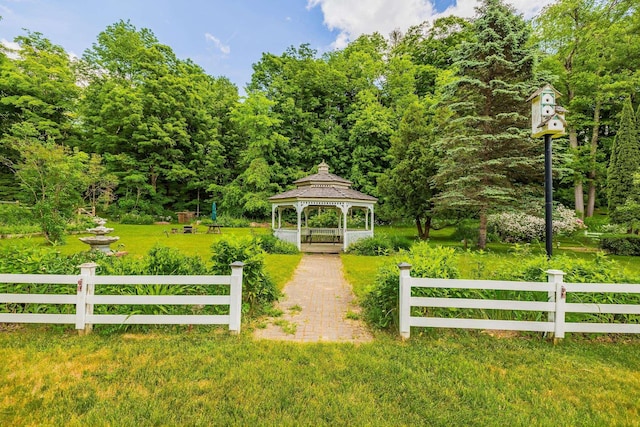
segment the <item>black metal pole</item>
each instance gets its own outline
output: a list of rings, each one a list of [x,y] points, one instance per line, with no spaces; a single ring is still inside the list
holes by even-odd
[[[544,134],[545,148],[545,230],[546,250],[548,259],[552,257],[553,233],[552,218],[553,196],[552,173],[552,147],[551,143],[552,139],[550,134]]]

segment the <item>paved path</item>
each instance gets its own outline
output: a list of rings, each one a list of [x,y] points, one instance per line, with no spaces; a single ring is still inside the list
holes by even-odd
[[[269,318],[265,329],[256,329],[255,334],[258,338],[304,342],[334,341],[341,342],[367,342],[373,339],[361,320],[347,319],[347,313],[359,314],[359,307],[353,303],[354,298],[351,287],[343,276],[341,258],[337,255],[309,255],[305,254],[295,272],[293,278],[283,289],[285,297],[275,306],[284,312],[281,317]]]

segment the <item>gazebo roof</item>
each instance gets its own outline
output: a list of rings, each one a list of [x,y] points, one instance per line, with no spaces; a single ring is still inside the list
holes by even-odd
[[[323,162],[318,165],[318,173],[293,181],[297,188],[271,197],[268,199],[274,202],[293,199],[301,199],[348,200],[366,201],[375,203],[378,199],[365,194],[351,188],[352,182],[334,174],[328,172],[329,169],[327,164]]]

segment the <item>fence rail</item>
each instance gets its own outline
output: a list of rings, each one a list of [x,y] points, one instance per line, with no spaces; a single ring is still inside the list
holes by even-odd
[[[555,338],[564,338],[566,332],[621,333],[640,333],[640,324],[580,322],[566,322],[566,313],[617,314],[640,314],[640,305],[624,304],[566,303],[567,294],[574,292],[585,293],[627,293],[640,294],[640,284],[603,284],[563,283],[564,272],[557,270],[548,270],[548,282],[529,282],[412,278],[410,274],[411,264],[400,263],[399,315],[400,333],[403,338],[409,338],[411,327],[461,328],[466,329],[488,329],[547,332],[554,334]],[[506,320],[479,318],[456,318],[411,316],[412,307],[523,311],[547,313],[547,321]],[[548,301],[524,301],[510,300],[411,296],[414,288],[497,290],[546,293]]]
[[[231,276],[99,276],[95,275],[97,264],[87,263],[82,265],[80,275],[64,275],[0,274],[0,283],[11,284],[49,284],[76,285],[76,294],[36,294],[0,293],[0,303],[36,304],[60,304],[75,305],[75,314],[2,313],[0,313],[0,322],[9,323],[32,323],[75,324],[76,329],[90,332],[94,324],[216,324],[229,325],[229,330],[234,333],[240,333],[241,318],[243,262],[231,263],[232,271]],[[95,295],[95,285],[150,285],[177,285],[181,286],[196,285],[226,285],[230,287],[229,295]],[[229,314],[223,315],[153,315],[131,314],[94,314],[94,305],[195,305],[199,306],[216,305],[229,306]]]

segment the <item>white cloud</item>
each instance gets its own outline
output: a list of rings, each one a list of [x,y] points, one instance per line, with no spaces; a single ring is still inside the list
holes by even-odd
[[[0,51],[3,51],[9,58],[14,59],[20,58],[19,57],[20,46],[18,43],[6,40],[3,37],[0,41]]]
[[[224,44],[216,37],[209,33],[205,33],[205,36],[206,40],[212,42],[216,48],[220,50],[224,55],[228,55],[229,54],[231,50],[229,45]]]
[[[13,15],[13,10],[3,5],[0,5],[0,17],[4,16],[5,17],[12,15]]]
[[[399,29],[404,32],[411,26],[443,16],[454,15],[469,18],[475,16],[475,7],[479,4],[479,0],[455,0],[454,4],[441,13],[437,12],[432,0],[307,0],[307,8],[320,7],[324,16],[324,23],[329,29],[339,31],[336,39],[332,44],[333,48],[341,49],[362,34],[370,34],[376,31],[387,37],[394,29]],[[553,0],[511,0],[510,3],[527,18],[531,18]]]
[[[512,5],[518,13],[521,13],[527,19],[534,17],[543,7],[553,2],[555,0],[507,0],[507,3]],[[475,16],[475,7],[479,6],[480,0],[456,0],[456,3],[435,17],[454,15],[469,18]]]

